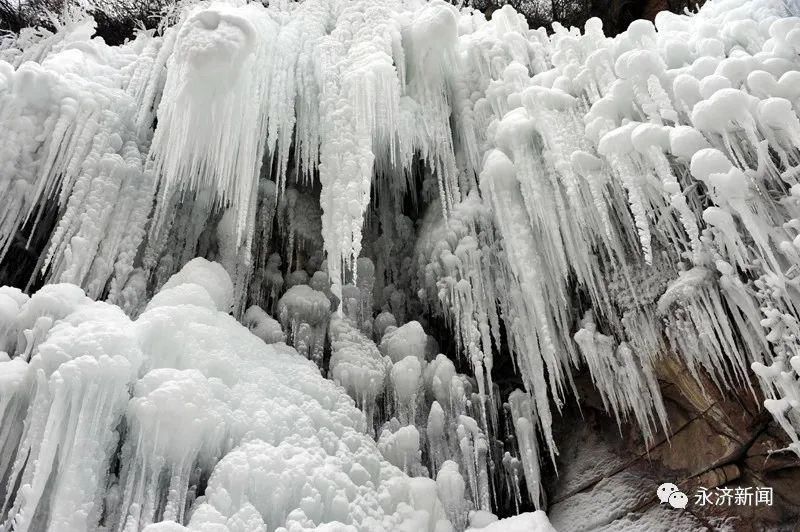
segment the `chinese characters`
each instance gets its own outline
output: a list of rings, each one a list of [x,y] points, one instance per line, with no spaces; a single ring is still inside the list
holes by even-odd
[[[713,489],[709,489],[705,487],[698,487],[694,495],[694,501],[695,505],[700,506],[715,505],[716,506],[772,506],[773,502],[773,489],[770,487],[737,487],[733,488],[729,487],[717,487]]]

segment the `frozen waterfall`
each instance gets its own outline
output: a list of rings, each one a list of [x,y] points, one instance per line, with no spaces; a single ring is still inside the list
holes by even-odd
[[[55,33],[34,30],[0,40],[0,272],[16,270],[20,255],[35,253],[33,272],[14,272],[20,288],[0,287],[0,532],[350,531],[550,530],[540,470],[559,453],[551,429],[560,409],[577,395],[572,373],[586,368],[606,410],[620,423],[633,421],[649,442],[669,424],[654,368],[661,357],[678,357],[698,383],[705,373],[721,391],[739,386],[759,395],[800,454],[800,21],[772,0],[710,0],[697,14],[662,13],[611,39],[594,18],[582,28],[533,29],[508,5],[487,16],[437,0],[308,0],[301,2],[183,2],[154,30],[116,47],[92,37],[95,23],[78,9],[64,14]],[[493,378],[502,360],[519,376],[516,390],[502,389]],[[495,522],[499,508],[536,510]]]

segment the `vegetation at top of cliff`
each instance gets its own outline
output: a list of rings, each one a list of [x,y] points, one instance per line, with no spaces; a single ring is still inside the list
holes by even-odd
[[[52,31],[56,29],[60,15],[72,6],[79,5],[92,14],[97,24],[97,34],[110,44],[120,44],[132,37],[136,29],[155,29],[163,17],[177,3],[173,0],[0,0],[0,35],[7,33],[17,34],[24,28],[42,28]],[[500,6],[508,4],[526,16],[531,27],[550,27],[554,21],[567,27],[574,26],[582,28],[588,18],[596,17],[602,20],[607,35],[616,35],[625,29],[634,20],[641,18],[650,18],[657,12],[663,10],[682,12],[687,9],[696,9],[703,0],[468,0],[466,3],[489,15]],[[465,4],[464,0],[449,0],[457,4]],[[267,5],[269,0],[262,0]]]

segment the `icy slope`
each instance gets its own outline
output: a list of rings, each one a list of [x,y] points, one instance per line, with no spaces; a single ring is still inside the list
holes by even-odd
[[[136,320],[130,320],[118,307],[87,299],[79,288],[66,284],[49,285],[29,298],[3,288],[2,298],[14,297],[20,305],[15,316],[3,316],[18,330],[36,328],[36,336],[7,333],[3,338],[13,359],[0,362],[3,450],[17,449],[15,460],[1,464],[2,487],[17,487],[6,494],[6,530],[25,531],[57,530],[61,532],[94,530],[99,522],[109,530],[184,530],[178,525],[145,526],[161,519],[182,522],[188,509],[194,507],[188,530],[208,530],[211,523],[225,526],[213,529],[250,532],[281,529],[304,530],[335,521],[362,530],[445,530],[436,523],[445,518],[433,479],[411,479],[383,459],[366,431],[365,417],[339,387],[321,377],[315,365],[284,344],[267,345],[219,308],[229,306],[230,280],[219,266],[197,258],[171,279]],[[206,484],[204,497],[196,500],[196,490]]]

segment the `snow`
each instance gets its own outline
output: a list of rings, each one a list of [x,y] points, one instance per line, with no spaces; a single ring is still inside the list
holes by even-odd
[[[28,286],[46,282],[35,294],[0,287],[0,443],[0,493],[15,530],[254,530],[305,529],[464,530],[469,512],[483,529],[548,528],[539,512],[489,523],[501,496],[542,507],[541,459],[558,455],[551,429],[562,405],[576,394],[571,374],[585,367],[617,422],[635,420],[648,440],[667,423],[654,369],[662,352],[675,352],[698,381],[702,370],[722,389],[759,379],[768,409],[800,449],[797,270],[800,266],[800,64],[799,22],[765,1],[711,0],[693,16],[662,13],[608,39],[596,19],[580,29],[535,30],[508,4],[487,17],[471,8],[434,1],[309,0],[271,3],[203,2],[181,6],[163,27],[117,47],[91,37],[95,24],[77,9],[66,12],[59,31],[4,39],[0,57],[0,255],[3,266],[45,244]],[[492,372],[505,355],[520,378],[519,389],[501,397]]]
[[[477,527],[473,522],[471,527],[466,530],[469,532],[475,532],[479,531],[488,532],[554,532],[555,528],[551,525],[544,512],[540,511],[525,513],[516,516],[494,521]]]

